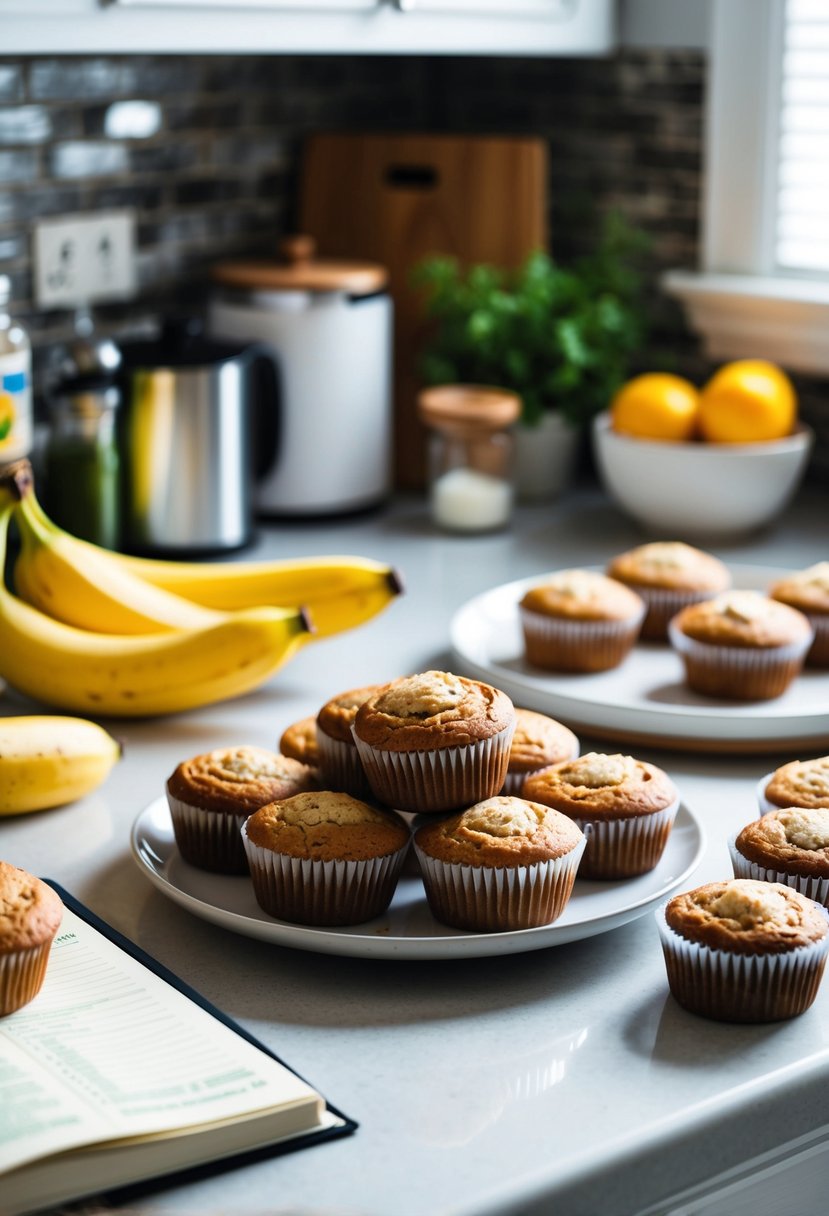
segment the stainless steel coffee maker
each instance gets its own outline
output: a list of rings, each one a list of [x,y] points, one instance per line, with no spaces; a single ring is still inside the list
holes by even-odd
[[[252,438],[255,412],[276,424],[277,373],[271,356],[255,345],[222,342],[204,337],[199,323],[190,321],[167,325],[157,341],[122,343],[122,405],[120,434],[123,486],[123,546],[130,551],[175,556],[237,550],[251,542],[253,531],[253,485],[256,474]],[[257,456],[273,447],[276,429],[257,441]]]

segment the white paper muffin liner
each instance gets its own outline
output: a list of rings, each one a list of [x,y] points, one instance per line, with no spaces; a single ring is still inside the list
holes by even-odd
[[[571,851],[559,858],[531,865],[498,868],[445,862],[431,857],[414,843],[431,912],[438,921],[452,927],[474,932],[499,932],[523,929],[552,923],[561,915],[570,897],[586,843],[582,838]]]
[[[46,942],[36,946],[7,953],[0,956],[0,1016],[5,1016],[29,1003],[40,991],[45,978],[53,937]]]
[[[664,851],[681,802],[678,798],[662,810],[623,819],[585,818],[569,815],[587,836],[587,846],[580,870],[580,877],[591,879],[618,879],[637,876],[655,868]]]
[[[241,837],[257,903],[266,913],[274,918],[300,924],[332,927],[363,923],[381,914],[390,903],[410,845],[409,841],[393,854],[359,861],[302,859],[280,854],[249,841],[245,823],[241,830]]]
[[[498,793],[503,785],[509,761],[509,752],[515,729],[515,720],[495,735],[470,745],[446,747],[428,751],[399,752],[377,749],[361,740],[352,726],[352,733],[373,795],[382,803],[399,810],[417,812],[445,812],[471,806]]]
[[[688,636],[671,621],[668,628],[670,644],[684,661],[687,682],[691,688],[704,694],[740,700],[765,700],[781,695],[800,672],[812,641],[812,634],[787,645],[765,648],[727,646],[703,642]]]
[[[808,1009],[815,999],[825,966],[829,942],[829,932],[819,941],[782,953],[739,955],[687,940],[668,926],[665,916],[667,900],[655,913],[664,956],[670,990],[677,1002],[690,1012],[716,1020],[736,1022],[772,1022],[796,1016]],[[829,923],[829,915],[821,906],[821,911]]]
[[[681,590],[649,587],[631,581],[626,584],[645,602],[646,612],[641,628],[640,637],[644,640],[667,641],[669,620],[684,608],[714,598],[719,592],[711,590]]]
[[[354,744],[328,736],[318,728],[317,737],[322,775],[327,789],[347,793],[353,797],[364,800],[371,797],[371,788],[365,774],[360,756]]]
[[[765,790],[774,773],[767,773],[758,783],[756,789],[757,800],[761,816],[777,809],[782,809],[770,801],[765,795]]]
[[[646,610],[645,603],[635,615],[623,620],[595,621],[562,619],[529,610],[519,604],[519,611],[524,638],[526,657],[530,664],[544,669],[558,671],[593,672],[611,669],[619,665],[628,654],[637,640]]]
[[[212,872],[231,874],[247,874],[247,863],[241,841],[240,830],[248,815],[225,812],[216,812],[192,806],[172,796],[168,787],[167,796],[176,844],[180,854],[189,864]]]
[[[736,835],[732,835],[727,842],[735,877],[752,879],[765,882],[785,884],[825,907],[829,908],[829,878],[788,873],[774,868],[763,866],[748,859],[739,852],[736,842]]]

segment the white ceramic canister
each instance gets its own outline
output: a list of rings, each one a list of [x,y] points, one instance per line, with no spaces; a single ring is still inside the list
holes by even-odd
[[[392,468],[392,303],[385,291],[386,269],[376,264],[316,259],[313,241],[302,236],[283,241],[281,262],[241,261],[219,263],[211,273],[218,286],[208,314],[211,333],[218,338],[262,342],[272,351],[278,367],[280,387],[271,417],[264,419],[264,434],[253,441],[262,454],[254,496],[259,514],[298,517],[352,512],[379,504],[389,492]]]

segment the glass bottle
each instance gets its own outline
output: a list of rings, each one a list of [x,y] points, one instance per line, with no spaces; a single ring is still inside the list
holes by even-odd
[[[9,314],[8,307],[11,297],[11,279],[6,275],[0,275],[0,463],[31,455],[33,431],[31,377],[31,345],[25,330],[13,321]]]
[[[520,415],[521,401],[517,395],[502,389],[456,384],[424,389],[418,396],[418,415],[431,431],[429,446],[429,491],[433,520],[445,530],[467,533],[494,531],[507,526],[511,518],[514,498],[512,468],[514,440],[510,428]]]

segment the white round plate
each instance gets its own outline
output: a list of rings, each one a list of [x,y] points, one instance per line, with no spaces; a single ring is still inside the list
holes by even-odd
[[[526,663],[517,604],[526,590],[544,580],[545,574],[500,585],[470,600],[456,612],[451,624],[451,648],[459,671],[497,686],[523,707],[548,714],[589,733],[694,750],[751,751],[800,744],[817,747],[829,743],[829,672],[807,668],[782,696],[770,701],[746,702],[719,700],[696,694],[685,686],[681,660],[666,643],[639,643],[620,666],[610,671],[585,675],[543,672]],[[753,566],[731,566],[734,587],[763,590],[789,571]]]
[[[681,806],[660,864],[651,873],[624,882],[604,883],[577,880],[572,896],[562,916],[553,924],[525,930],[482,934],[463,933],[441,925],[429,913],[421,880],[404,876],[385,915],[363,925],[336,929],[299,926],[271,918],[258,907],[248,878],[216,875],[198,870],[182,860],[176,848],[166,798],[160,797],[143,810],[136,819],[131,834],[131,849],[138,866],[161,892],[197,916],[235,932],[292,948],[357,957],[427,960],[490,956],[524,952],[563,944],[605,932],[641,916],[682,885],[698,865],[706,843],[701,825],[685,804]]]

